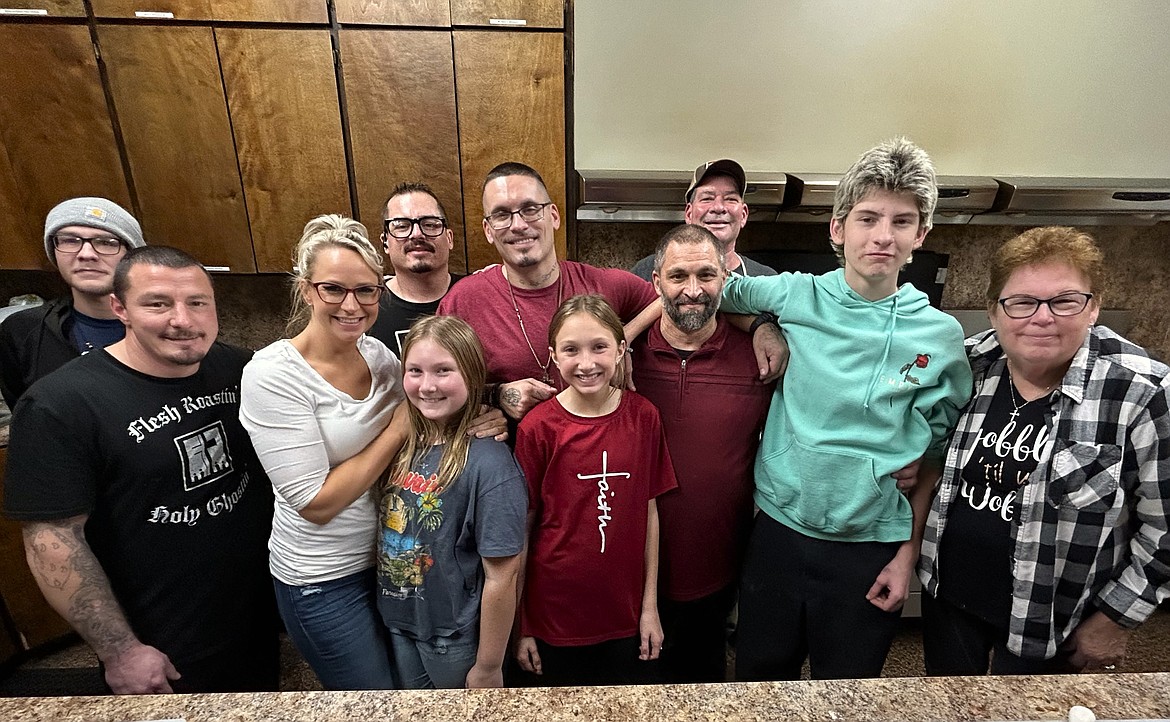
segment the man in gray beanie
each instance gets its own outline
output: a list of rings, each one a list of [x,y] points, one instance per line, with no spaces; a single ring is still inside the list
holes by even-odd
[[[70,294],[38,307],[14,314],[0,324],[0,393],[11,408],[32,383],[74,358],[96,348],[102,348],[123,338],[126,330],[114,315],[110,303],[114,269],[127,250],[145,245],[140,224],[121,206],[105,198],[81,197],[64,201],[51,210],[46,219],[44,241],[46,253],[70,289]]]

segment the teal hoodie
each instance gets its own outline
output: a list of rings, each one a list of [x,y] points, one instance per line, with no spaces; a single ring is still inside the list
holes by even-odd
[[[944,443],[972,392],[972,375],[964,352],[962,328],[955,319],[930,306],[927,296],[908,284],[884,299],[871,302],[850,289],[841,269],[822,275],[787,273],[769,277],[731,277],[724,289],[721,311],[755,314],[768,311],[778,315],[791,351],[785,378],[774,392],[755,466],[756,504],[771,517],[810,537],[840,541],[901,542],[911,537],[912,512],[907,498],[897,490],[892,473],[924,455],[941,458]]]

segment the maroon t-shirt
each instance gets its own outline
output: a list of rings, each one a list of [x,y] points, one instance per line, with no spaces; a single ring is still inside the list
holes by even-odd
[[[628,322],[657,298],[652,285],[624,270],[598,268],[571,261],[561,261],[561,281],[545,288],[533,290],[509,287],[500,265],[466,277],[451,289],[438,306],[438,314],[459,316],[472,326],[484,347],[488,383],[503,383],[528,378],[542,379],[544,372],[541,367],[549,358],[548,325],[560,303],[575,295],[595,293],[603,295],[624,322]],[[565,383],[553,365],[547,364],[551,384],[563,390]],[[524,334],[520,327],[516,312],[517,306],[524,323]]]
[[[518,428],[515,454],[529,485],[529,510],[537,516],[529,545],[529,555],[521,618],[521,633],[557,646],[582,646],[637,635],[643,595],[648,502],[677,485],[656,408],[644,398],[627,390],[615,411],[603,417],[579,417],[567,411],[556,398],[543,402],[526,415]]]

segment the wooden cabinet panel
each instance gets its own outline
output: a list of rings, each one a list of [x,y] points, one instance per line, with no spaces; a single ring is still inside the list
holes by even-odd
[[[564,24],[564,0],[451,0],[452,24],[457,25],[492,25],[546,28],[561,28]],[[509,21],[524,21],[523,23]]]
[[[449,0],[334,0],[338,22],[345,24],[372,24],[434,26],[449,27],[451,23],[451,10]]]
[[[0,68],[22,68],[22,72],[5,72],[4,90],[0,95],[0,240],[0,267],[8,269],[52,269],[43,249],[43,230],[46,213],[59,202],[70,197],[93,195],[106,197],[130,209],[131,204],[88,28],[81,25],[0,24]]]
[[[216,29],[225,86],[236,142],[258,271],[263,272],[286,272],[291,270],[291,251],[309,218],[325,213],[352,214],[330,34],[324,30],[231,29]]]
[[[24,647],[32,648],[68,633],[71,628],[46,602],[29,569],[26,561],[21,530],[19,523],[0,516],[0,593],[17,630],[24,639]],[[0,495],[3,491],[3,478],[6,461],[6,449],[0,447]]]
[[[530,165],[543,176],[551,197],[561,211],[562,225],[556,236],[558,257],[565,258],[566,218],[571,211],[566,204],[566,185],[563,38],[561,34],[520,32],[454,31],[457,98],[469,266],[474,269],[499,261],[498,253],[488,243],[482,231],[481,183],[489,170],[503,161],[518,161]]]
[[[86,16],[83,0],[0,0],[0,18],[11,16],[82,17]]]
[[[95,16],[103,18],[139,18],[155,19],[169,15],[174,19],[206,21],[227,21],[328,23],[326,0],[91,0]]]
[[[447,211],[456,244],[451,257],[451,270],[466,271],[466,262],[452,48],[450,32],[418,30],[342,30],[340,34],[343,72],[361,220],[375,236],[381,229],[383,202],[395,185],[407,181],[421,181],[431,186]]]
[[[256,271],[241,182],[220,74],[213,31],[206,27],[100,25],[97,30],[139,202],[140,218],[147,242],[184,248],[207,266],[228,267],[235,273]]]

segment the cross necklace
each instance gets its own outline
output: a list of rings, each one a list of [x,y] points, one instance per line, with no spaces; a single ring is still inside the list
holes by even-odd
[[[548,385],[553,385],[550,373],[550,369],[552,362],[552,354],[551,349],[547,360],[541,361],[526,331],[525,325],[515,296],[513,287],[508,278],[506,267],[501,270],[506,283],[521,332],[542,375],[541,380]],[[563,272],[558,265],[558,273],[556,307],[560,308],[563,286]]]
[[[1009,388],[1013,410],[1010,414],[1010,420],[1014,422],[1023,408],[1030,403],[1045,398],[1049,396],[1055,384],[1045,387],[1041,396],[1027,401],[1022,401],[1016,392],[1010,366],[1008,365],[1007,370],[1009,381]]]

